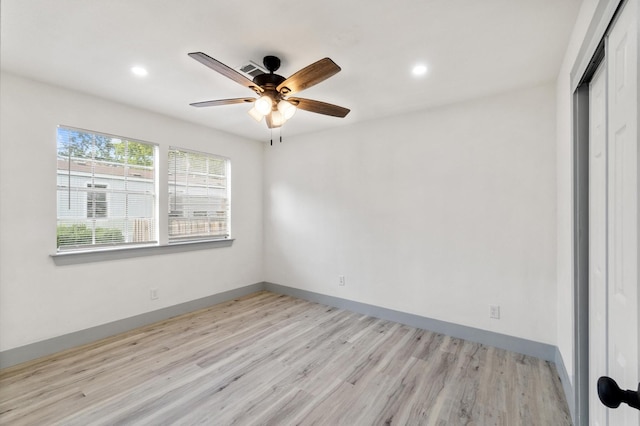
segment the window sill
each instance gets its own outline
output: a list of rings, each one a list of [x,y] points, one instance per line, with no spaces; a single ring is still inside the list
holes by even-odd
[[[53,254],[51,257],[56,265],[60,266],[104,261],[125,259],[183,252],[232,246],[234,239],[225,239],[223,240],[195,241],[189,242],[173,243],[169,245],[160,245],[129,247],[114,248],[88,251],[72,251]]]

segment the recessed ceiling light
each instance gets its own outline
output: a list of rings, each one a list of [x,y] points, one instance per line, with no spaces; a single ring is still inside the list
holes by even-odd
[[[148,71],[144,68],[140,66],[135,66],[131,68],[131,72],[136,75],[142,77],[146,76],[148,75]]]
[[[427,72],[427,66],[423,64],[416,64],[412,69],[412,74],[415,76],[422,76],[426,74]]]

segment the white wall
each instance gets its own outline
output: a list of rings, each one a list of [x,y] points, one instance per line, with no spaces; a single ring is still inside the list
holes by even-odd
[[[2,73],[1,77],[0,144],[0,350],[5,350],[173,305],[262,281],[262,190],[263,144],[247,140],[163,116]],[[161,154],[171,145],[230,157],[232,164],[232,230],[235,241],[232,247],[56,267],[50,255],[56,253],[56,128],[59,124],[124,136],[159,144]],[[151,302],[148,294],[151,287],[158,287],[159,299]]]
[[[290,138],[265,150],[265,243],[264,260],[266,281],[555,345],[556,333],[556,199],[555,90],[551,84],[474,101],[389,119],[358,124],[304,137]],[[502,320],[489,320],[489,305],[501,305]],[[338,275],[346,275],[346,286],[338,287]]]

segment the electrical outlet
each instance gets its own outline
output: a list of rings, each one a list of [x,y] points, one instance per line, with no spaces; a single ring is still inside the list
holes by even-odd
[[[157,300],[158,298],[158,289],[156,288],[151,288],[150,291],[150,299],[153,300]]]
[[[495,319],[500,319],[500,306],[490,306],[490,318]]]
[[[339,286],[345,286],[346,282],[345,277],[344,275],[339,275]]]

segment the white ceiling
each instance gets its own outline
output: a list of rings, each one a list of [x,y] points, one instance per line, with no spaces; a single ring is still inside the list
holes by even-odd
[[[290,136],[447,104],[555,80],[581,0],[326,0],[320,1],[286,0],[256,1],[172,0],[2,0],[0,7],[1,65],[3,70],[186,120],[257,140],[267,140],[270,134],[264,123],[256,123],[245,113],[251,106],[244,104],[196,109],[187,104],[206,100],[250,96],[254,93],[186,56],[188,52],[201,51],[234,68],[252,60],[261,64],[263,55],[272,54],[281,57],[282,65],[277,73],[287,77],[306,65],[329,56],[343,69],[340,73],[298,95],[340,105],[353,110],[343,119],[299,111],[283,128],[283,135]],[[412,77],[411,67],[421,61],[430,67],[425,78]],[[150,73],[145,79],[134,76],[129,70],[134,65],[144,65]]]

